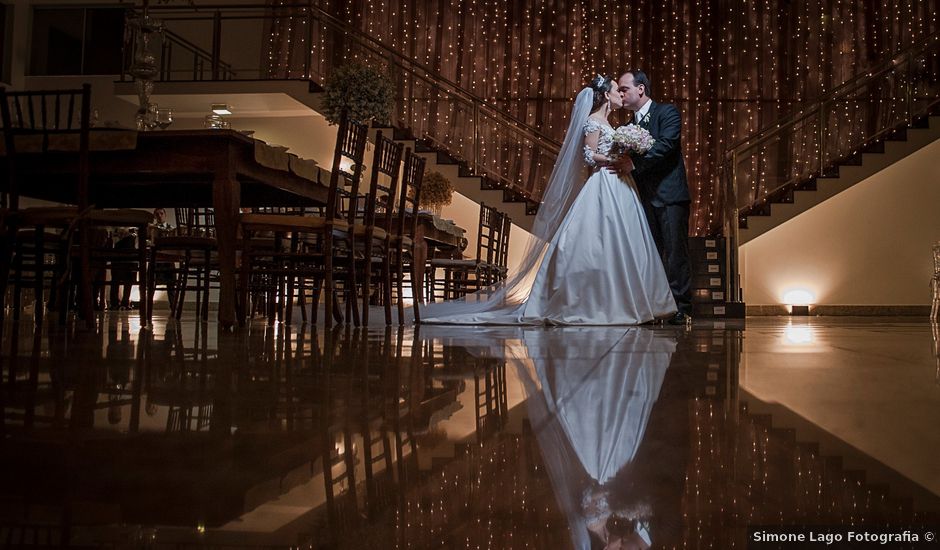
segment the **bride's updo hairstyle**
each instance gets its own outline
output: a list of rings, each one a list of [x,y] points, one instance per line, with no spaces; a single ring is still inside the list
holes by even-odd
[[[597,75],[588,85],[594,92],[593,104],[591,114],[592,114],[598,111],[606,104],[608,100],[605,94],[611,90],[613,79],[607,76]]]

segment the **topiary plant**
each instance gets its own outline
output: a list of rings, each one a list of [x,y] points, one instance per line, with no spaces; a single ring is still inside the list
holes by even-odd
[[[331,125],[339,122],[343,109],[348,109],[350,120],[366,124],[373,119],[380,123],[387,123],[394,99],[394,89],[387,73],[375,67],[354,62],[339,67],[333,71],[324,84],[325,95],[322,106],[324,116]]]
[[[420,206],[423,208],[440,208],[450,204],[452,200],[453,190],[451,182],[441,173],[432,171],[425,174],[421,189]]]

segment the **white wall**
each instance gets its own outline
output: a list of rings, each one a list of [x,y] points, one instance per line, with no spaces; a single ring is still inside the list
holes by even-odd
[[[933,272],[932,245],[940,240],[940,146],[938,140],[834,197],[742,246],[740,252],[744,300],[749,305],[781,304],[783,293],[792,288],[805,288],[815,295],[814,305],[924,305],[930,303],[929,280]]]
[[[468,240],[468,245],[464,252],[464,256],[468,258],[475,258],[480,207],[478,203],[460,194],[455,192],[451,204],[445,207],[442,212],[442,218],[451,219],[459,226],[467,230],[465,236]],[[507,259],[507,264],[510,274],[514,273],[520,261],[531,235],[517,225],[513,224],[510,233],[509,253]],[[501,205],[494,205],[498,210]]]

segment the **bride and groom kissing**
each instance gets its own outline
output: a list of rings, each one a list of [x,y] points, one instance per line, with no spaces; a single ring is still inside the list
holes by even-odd
[[[629,70],[616,79],[597,75],[575,98],[569,126],[532,227],[531,237],[514,273],[507,280],[461,299],[429,304],[422,315],[422,323],[481,325],[637,325],[663,319],[672,324],[685,324],[691,316],[691,273],[688,250],[689,193],[681,147],[681,118],[675,106],[653,102],[651,81],[642,70]],[[633,110],[635,127],[615,130],[607,120],[613,112],[625,108]]]

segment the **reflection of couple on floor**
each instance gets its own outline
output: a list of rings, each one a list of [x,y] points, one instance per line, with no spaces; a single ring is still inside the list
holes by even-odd
[[[676,352],[676,335],[640,328],[622,329],[569,329],[525,332],[524,340],[530,359],[524,361],[528,375],[522,377],[527,387],[529,415],[559,504],[568,519],[575,548],[638,549],[667,546],[678,542],[682,533],[681,502],[685,476],[689,434],[688,401],[683,395],[683,363]]]

